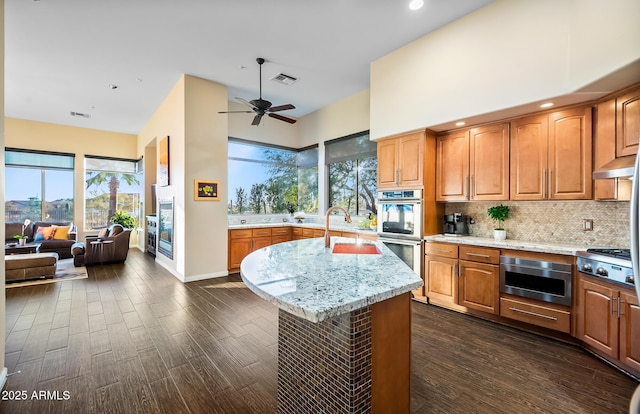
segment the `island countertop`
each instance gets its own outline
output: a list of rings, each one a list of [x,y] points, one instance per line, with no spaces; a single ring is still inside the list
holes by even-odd
[[[254,293],[285,311],[314,323],[379,302],[413,290],[423,285],[422,279],[409,267],[381,242],[374,243],[382,254],[333,254],[330,248],[325,248],[323,238],[314,238],[276,244],[254,251],[242,261],[240,272],[243,280]],[[331,247],[336,243],[357,243],[353,238],[331,237]]]

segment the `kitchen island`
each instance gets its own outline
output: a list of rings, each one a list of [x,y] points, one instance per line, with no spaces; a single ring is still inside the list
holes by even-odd
[[[336,243],[343,252],[358,248],[355,240],[346,238],[331,238],[331,248],[325,248],[323,239],[317,238],[277,244],[253,252],[241,262],[241,276],[249,288],[260,297],[279,307],[278,348],[278,411],[283,413],[342,412],[346,413],[387,412],[408,413],[410,407],[411,291],[423,285],[422,279],[382,243],[369,243],[366,250],[374,250],[377,254],[332,253]]]

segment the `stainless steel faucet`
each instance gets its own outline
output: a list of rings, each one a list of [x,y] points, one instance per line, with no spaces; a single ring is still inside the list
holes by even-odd
[[[329,220],[329,216],[332,211],[337,209],[342,210],[345,214],[345,220],[348,224],[352,222],[351,218],[349,214],[343,207],[339,206],[332,206],[327,210],[326,214],[325,235],[324,234],[325,242],[325,246],[326,248],[330,247],[330,241]]]

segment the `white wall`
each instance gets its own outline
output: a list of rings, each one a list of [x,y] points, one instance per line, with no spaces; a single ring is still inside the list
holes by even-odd
[[[527,1],[497,0],[487,6],[403,47],[372,63],[371,68],[371,134],[374,139],[512,107],[570,93],[637,60],[640,56],[640,2],[636,0],[547,0]]]

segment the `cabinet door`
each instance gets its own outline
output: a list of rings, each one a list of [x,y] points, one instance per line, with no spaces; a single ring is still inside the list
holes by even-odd
[[[377,145],[378,177],[378,188],[390,188],[397,187],[398,183],[398,166],[397,162],[398,147],[398,143],[397,139],[386,139],[388,140],[379,141]]]
[[[272,240],[271,237],[260,237],[252,239],[252,251],[254,251],[268,246],[272,244]]]
[[[442,257],[425,255],[425,294],[433,303],[456,304],[458,296],[458,286],[457,259],[446,258]]]
[[[594,143],[594,167],[597,169],[616,158],[616,102],[614,98],[605,102],[598,104],[596,108],[595,134]],[[594,199],[599,200],[612,200],[617,198],[617,193],[616,178],[594,180]]]
[[[423,181],[423,157],[425,136],[424,132],[419,132],[400,137],[398,139],[398,161],[399,175],[398,179],[400,187],[414,187],[422,185]]]
[[[228,262],[229,271],[237,271],[240,267],[241,262],[252,250],[252,238],[237,238],[235,239],[231,238],[229,242],[229,264]]]
[[[548,133],[548,120],[546,115],[542,115],[515,120],[511,124],[510,200],[538,200],[545,199],[547,195],[546,189],[547,182],[546,178],[548,159],[547,155]]]
[[[490,125],[471,129],[470,134],[470,199],[475,200],[509,200],[509,123],[502,124]]]
[[[468,200],[469,168],[469,132],[466,130],[437,137],[436,148],[436,201],[457,201]]]
[[[578,292],[578,302],[577,325],[576,333],[578,338],[587,344],[614,358],[618,358],[618,321],[617,314],[613,312],[615,301],[617,307],[617,300],[618,292],[610,288],[581,278],[579,281]]]
[[[549,199],[567,200],[572,199],[591,199],[593,183],[592,176],[592,142],[591,107],[587,107],[552,113],[549,117],[549,160],[548,179],[550,184],[549,189]]]
[[[619,157],[629,155],[633,155],[637,153],[640,137],[640,88],[631,92],[616,99],[617,124],[616,143],[616,155]]]
[[[620,322],[619,357],[620,361],[634,369],[640,373],[640,308],[638,299],[635,295],[622,292],[620,294]]]
[[[499,266],[460,260],[459,263],[460,268],[459,273],[459,304],[469,308],[495,314],[499,314]]]

